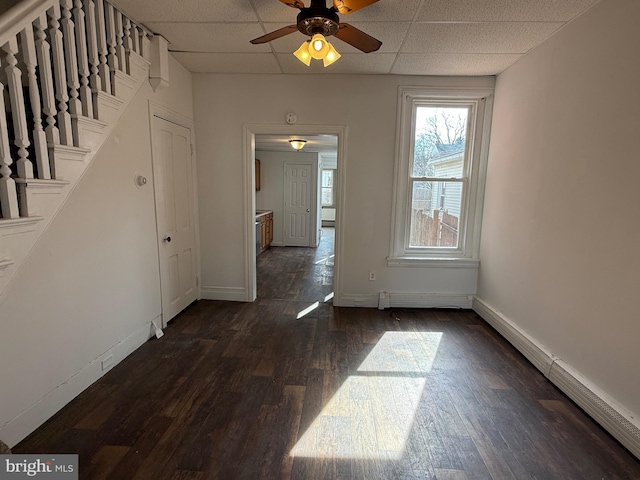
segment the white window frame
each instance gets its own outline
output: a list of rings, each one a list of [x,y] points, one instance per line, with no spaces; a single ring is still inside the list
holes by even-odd
[[[478,264],[481,223],[493,97],[493,88],[451,88],[400,86],[398,92],[398,102],[393,202],[392,211],[392,230],[389,255],[387,260],[388,266],[424,266],[467,267]],[[466,134],[465,165],[462,200],[459,228],[459,248],[409,247],[409,235],[411,212],[412,182],[410,176],[413,163],[415,122],[415,114],[417,106],[469,107],[468,129]]]
[[[321,193],[320,197],[321,201],[321,208],[335,208],[336,200],[336,187],[335,182],[337,173],[337,169],[327,168],[321,168]],[[328,171],[332,172],[332,181],[333,185],[330,187],[324,187],[322,183],[323,181],[323,175],[324,171]],[[323,190],[325,188],[331,188],[332,195],[331,204],[322,204]]]

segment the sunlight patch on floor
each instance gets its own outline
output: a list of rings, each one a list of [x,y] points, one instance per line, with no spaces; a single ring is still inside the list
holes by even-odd
[[[299,312],[298,311],[297,319],[298,319],[302,318],[313,311],[319,307],[319,302],[314,302],[313,304]]]
[[[378,342],[370,353],[357,369],[358,372],[393,372],[416,373],[426,373],[430,372],[436,354],[442,337],[442,332],[386,332]]]
[[[337,458],[366,459],[371,458],[398,459],[402,457],[427,380],[426,375],[431,369],[442,337],[442,332],[386,332],[357,370],[358,374],[349,376],[294,446],[289,455],[296,457]]]

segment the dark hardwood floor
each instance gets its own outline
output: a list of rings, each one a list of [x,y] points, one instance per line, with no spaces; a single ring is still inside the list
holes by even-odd
[[[440,310],[386,310],[333,307],[330,300],[333,263],[329,229],[321,248],[271,248],[258,257],[258,300],[251,304],[199,301],[173,320],[160,340],[150,340],[13,449],[15,453],[79,453],[81,478],[92,479],[420,479],[640,479],[640,463],[583,413],[472,311]]]

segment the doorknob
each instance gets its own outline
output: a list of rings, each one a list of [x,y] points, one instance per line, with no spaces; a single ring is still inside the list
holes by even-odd
[[[172,242],[171,241],[171,237],[170,236],[166,236],[164,240],[168,243]]]
[[[310,209],[307,208],[306,211],[308,214],[310,211]]]

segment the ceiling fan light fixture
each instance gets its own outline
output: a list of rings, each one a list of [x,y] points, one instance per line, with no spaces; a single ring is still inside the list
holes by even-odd
[[[311,38],[309,49],[309,53],[311,57],[318,60],[323,59],[330,50],[330,46],[322,34],[317,33]]]
[[[323,66],[326,67],[330,65],[339,59],[341,56],[330,43],[327,42],[329,46],[329,50],[323,59]]]
[[[298,139],[290,139],[289,142],[293,149],[297,150],[295,151],[300,151],[305,145],[307,141],[306,140]]]
[[[293,53],[296,58],[306,65],[310,67],[311,58],[311,54],[310,56],[309,49],[310,41],[306,41]]]

